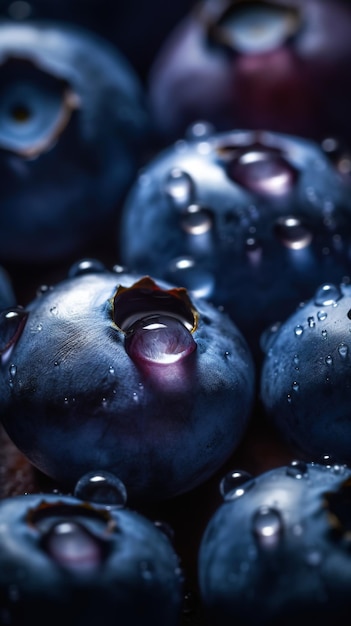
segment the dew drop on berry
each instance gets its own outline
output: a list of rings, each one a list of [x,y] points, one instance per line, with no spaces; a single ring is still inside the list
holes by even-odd
[[[308,472],[308,468],[307,464],[303,461],[299,460],[293,460],[288,466],[286,472],[287,475],[294,478],[299,479],[304,478],[302,477],[307,476]]]
[[[183,209],[192,204],[194,192],[194,184],[190,175],[186,172],[178,168],[173,168],[167,176],[165,183],[164,190],[167,196],[175,207],[179,209]]]
[[[252,529],[258,545],[264,548],[271,548],[277,546],[282,536],[284,526],[281,514],[277,509],[267,506],[261,506],[254,514],[252,521]]]
[[[275,224],[274,229],[275,234],[278,240],[286,247],[293,250],[299,250],[308,246],[312,240],[312,232],[305,226],[303,224],[299,218],[292,216],[286,216],[278,219]]]
[[[294,329],[294,332],[295,336],[300,337],[301,337],[304,331],[303,326],[299,325],[296,325]]]
[[[59,565],[70,570],[79,571],[89,571],[97,569],[101,564],[103,560],[103,554],[100,542],[78,523],[68,519],[55,522],[46,532],[43,538],[43,544],[50,557]]]
[[[190,235],[203,235],[207,233],[212,230],[213,224],[213,216],[211,211],[198,205],[191,204],[187,207],[182,216],[181,222],[181,226],[184,232]]]
[[[338,352],[340,356],[342,359],[346,359],[349,353],[349,349],[347,344],[343,343],[340,343],[338,346]]]
[[[321,310],[317,312],[317,319],[320,321],[325,321],[327,317],[327,313],[323,310]]]
[[[324,284],[319,287],[316,292],[314,297],[314,301],[317,306],[335,306],[342,297],[342,292],[339,286],[332,284]]]
[[[0,312],[0,352],[2,364],[6,363],[9,355],[20,336],[26,323],[29,314],[19,307],[7,309]]]
[[[181,321],[171,316],[154,314],[144,318],[135,322],[128,330],[125,341],[125,349],[129,356],[136,362],[146,362],[165,365],[172,364],[181,361],[192,353],[196,348],[196,344],[191,334]]]
[[[221,480],[219,486],[220,493],[222,497],[225,501],[233,500],[243,495],[249,489],[254,485],[254,481],[251,481],[252,475],[246,471],[240,470],[236,470],[227,473]]]
[[[186,138],[190,141],[194,140],[195,141],[200,140],[202,141],[208,138],[215,133],[215,129],[213,125],[209,122],[205,121],[201,121],[199,120],[188,127],[185,134]]]
[[[183,286],[196,297],[210,298],[213,295],[215,287],[215,280],[214,276],[211,272],[197,264],[193,258],[189,257],[181,257],[173,260],[169,265],[167,273],[167,279],[174,284],[178,284]]]
[[[227,169],[228,176],[233,180],[250,191],[256,194],[268,196],[281,196],[287,194],[293,189],[297,176],[296,170],[281,156],[275,152],[265,148],[251,149],[233,160],[228,164]]]
[[[86,274],[95,273],[101,273],[106,271],[105,265],[97,259],[82,259],[75,263],[71,266],[68,272],[68,277],[71,278]]]
[[[112,473],[105,471],[90,471],[82,476],[75,485],[74,496],[84,501],[88,501],[97,504],[102,504],[110,508],[121,508],[125,506],[127,499],[127,493],[126,488],[122,481]]]

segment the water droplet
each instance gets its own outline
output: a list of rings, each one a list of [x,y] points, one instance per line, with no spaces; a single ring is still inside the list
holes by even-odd
[[[300,387],[299,383],[296,381],[295,380],[292,384],[292,388],[295,392],[299,391]]]
[[[333,361],[333,359],[331,355],[327,355],[325,359],[325,363],[328,365],[332,365]]]
[[[316,292],[314,297],[314,301],[317,306],[330,306],[334,305],[342,298],[342,294],[341,290],[338,286],[331,284],[325,284],[320,286]]]
[[[326,453],[327,454],[323,454],[320,459],[320,464],[324,465],[329,468],[335,463],[333,456],[333,455]]]
[[[190,175],[179,168],[173,168],[167,176],[164,189],[167,196],[175,207],[183,209],[192,204],[193,203],[194,189],[194,184]]]
[[[267,506],[261,506],[254,514],[252,522],[252,529],[257,541],[260,546],[265,548],[277,546],[282,535],[284,526],[281,514],[277,509]]]
[[[223,499],[227,501],[235,499],[243,495],[247,490],[253,488],[254,482],[252,479],[252,475],[245,471],[241,470],[236,470],[228,473],[221,479],[219,487],[220,493]]]
[[[302,336],[302,335],[304,331],[303,327],[300,325],[296,325],[294,329],[294,332],[295,336],[299,337]]]
[[[289,465],[287,468],[286,473],[289,476],[297,479],[301,479],[302,478],[308,474],[308,468],[307,464],[303,461],[297,460],[293,460]]]
[[[125,340],[125,348],[129,356],[135,361],[166,365],[178,362],[189,356],[196,348],[196,344],[191,334],[184,324],[177,319],[166,315],[159,315],[155,314],[136,321],[128,330]]]
[[[34,328],[34,330],[38,331],[39,332],[43,330],[43,324],[39,322],[39,324],[38,322]]]
[[[17,366],[15,364],[11,364],[9,368],[9,371],[10,375],[12,378],[16,376],[17,370]]]
[[[321,333],[323,339],[326,339],[327,337],[327,330],[322,330]]]
[[[315,320],[313,316],[309,316],[311,317],[308,317],[307,321],[309,328],[314,328],[316,325]]]
[[[112,271],[117,274],[121,274],[127,272],[127,268],[124,266],[119,264],[116,264],[112,267]]]
[[[213,215],[211,211],[198,205],[193,204],[188,206],[182,216],[181,223],[182,228],[187,234],[196,236],[197,235],[202,235],[207,233],[212,230],[213,224]]]
[[[107,270],[104,264],[98,260],[93,258],[85,258],[87,259],[82,259],[75,263],[71,266],[68,272],[68,277],[73,278],[81,275],[95,273],[103,273]]]
[[[126,488],[122,481],[113,474],[106,471],[90,471],[81,477],[76,484],[74,491],[74,496],[82,500],[104,505],[110,508],[121,508],[125,506],[127,501],[127,493]]]
[[[58,311],[57,306],[54,306],[50,308],[50,313],[55,316],[59,315],[58,314]]]
[[[347,344],[343,343],[340,343],[338,346],[338,352],[340,356],[342,359],[346,359],[349,353],[349,349]]]
[[[281,196],[286,194],[291,191],[297,178],[297,171],[277,152],[263,146],[259,146],[256,148],[253,146],[231,161],[227,166],[227,171],[229,178],[256,194],[271,196]]]
[[[215,286],[215,279],[213,274],[198,264],[191,257],[180,257],[170,263],[167,273],[167,279],[174,284],[182,285],[184,287],[196,297],[210,298],[213,295]]]
[[[109,368],[109,372],[112,376],[115,372],[115,370],[114,366],[110,365]]]
[[[299,355],[297,354],[295,354],[293,358],[293,362],[296,367],[298,368],[300,362]]]
[[[64,520],[56,521],[43,535],[43,546],[46,551],[56,563],[69,570],[86,571],[95,570],[100,567],[103,559],[103,552],[99,541],[82,526],[74,520]]]
[[[287,401],[290,405],[292,401],[292,397],[291,394],[287,394]]]
[[[293,250],[299,250],[308,246],[312,240],[312,232],[304,226],[300,219],[292,216],[286,216],[278,219],[275,224],[274,229],[275,235],[284,246]]]
[[[213,125],[206,121],[199,120],[188,127],[185,134],[186,138],[190,141],[195,140],[203,140],[208,138],[215,133],[215,129]]]
[[[327,317],[327,313],[323,310],[321,310],[317,312],[317,319],[320,321],[325,321]]]

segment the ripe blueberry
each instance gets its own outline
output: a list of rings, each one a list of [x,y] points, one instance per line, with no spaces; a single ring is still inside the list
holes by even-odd
[[[250,351],[239,330],[227,316],[201,299],[190,299],[185,289],[154,281],[149,277],[103,270],[100,264],[91,263],[89,274],[85,263],[75,265],[69,277],[37,297],[24,309],[15,309],[11,318],[2,316],[0,323],[2,365],[0,371],[0,411],[3,424],[13,442],[35,466],[57,481],[69,487],[88,471],[99,469],[114,472],[125,484],[131,500],[162,500],[189,490],[209,478],[232,453],[243,436],[250,416],[254,398],[255,372]]]
[[[211,626],[231,626],[235,623],[241,626],[292,626],[299,624],[307,626],[314,622],[326,626],[332,623],[341,623],[351,607],[350,518],[350,499],[351,477],[350,469],[342,465],[323,465],[294,460],[290,465],[275,468],[245,482],[225,494],[225,501],[216,511],[207,526],[201,542],[198,561],[201,596]]]
[[[244,334],[254,353],[260,358],[259,339],[262,331],[269,325],[291,313],[300,301],[309,297],[322,281],[340,282],[348,273],[351,237],[350,216],[351,205],[350,178],[346,171],[347,158],[330,152],[332,140],[324,143],[324,150],[315,142],[277,133],[242,131],[214,133],[204,124],[195,124],[187,141],[178,142],[163,151],[142,170],[124,205],[119,236],[122,260],[129,267],[184,286],[190,291],[224,307]]]
[[[95,625],[102,622],[109,626],[178,625],[181,611],[183,579],[178,557],[168,538],[152,521],[129,509],[105,507],[72,497],[52,494],[34,494],[3,499],[0,504],[0,623],[27,624],[29,619],[39,626],[44,626],[49,621],[55,625],[64,624],[71,626],[78,624]]]
[[[107,233],[123,196],[134,176],[141,157],[142,137],[146,138],[148,121],[142,88],[129,63],[114,47],[90,32],[74,26],[52,22],[13,22],[3,19],[0,23],[0,173],[2,182],[0,196],[0,257],[5,261],[27,263],[54,262],[72,256]]]

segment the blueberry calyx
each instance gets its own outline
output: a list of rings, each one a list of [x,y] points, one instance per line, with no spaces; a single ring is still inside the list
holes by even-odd
[[[192,303],[185,288],[179,288],[163,289],[156,284],[148,275],[135,282],[131,287],[118,286],[115,294],[112,299],[113,316],[113,320],[118,330],[127,333],[134,323],[152,315],[166,315],[176,319],[182,323],[186,329],[192,333],[196,330],[198,323],[199,315]]]

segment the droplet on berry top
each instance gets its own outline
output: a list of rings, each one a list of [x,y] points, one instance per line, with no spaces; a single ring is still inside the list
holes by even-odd
[[[280,541],[283,531],[284,526],[281,514],[277,509],[266,506],[262,506],[254,514],[252,522],[252,530],[258,544],[259,545],[264,548],[275,548]]]
[[[278,152],[265,147],[253,146],[235,157],[227,164],[227,173],[230,178],[253,193],[266,196],[281,196],[290,192],[294,187],[297,177],[297,170]]]
[[[254,482],[248,483],[252,479],[252,475],[245,471],[241,470],[236,470],[228,473],[224,476],[220,482],[219,488],[222,496],[225,501],[233,500],[243,495],[248,489],[254,485]]]
[[[192,179],[188,173],[178,168],[173,168],[167,176],[164,188],[165,193],[176,208],[185,208],[192,203],[194,192],[194,184]]]
[[[135,361],[144,361],[166,365],[178,362],[184,359],[196,349],[196,344],[189,330],[177,319],[164,315],[153,315],[136,322],[129,329],[126,336],[125,345],[126,350],[130,357]]]
[[[44,536],[43,541],[46,551],[56,563],[65,568],[70,570],[81,571],[88,571],[97,569],[101,564],[103,560],[103,553],[101,549],[100,541],[92,535],[82,526],[74,520],[64,519],[54,523]]]

